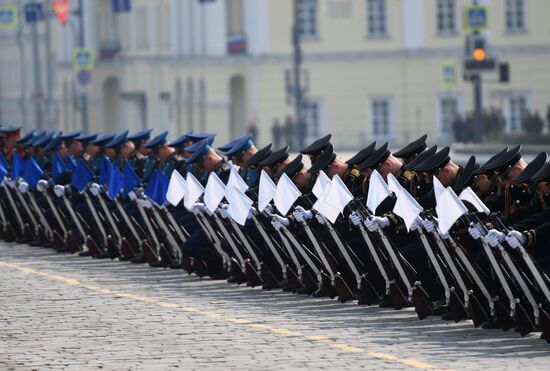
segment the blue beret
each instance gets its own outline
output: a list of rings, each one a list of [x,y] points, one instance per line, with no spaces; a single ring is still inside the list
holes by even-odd
[[[211,148],[207,138],[206,138],[192,145],[185,149],[185,151],[191,153],[191,157],[188,158],[186,162],[187,164],[191,164],[205,157],[208,152]]]
[[[95,139],[91,143],[96,145],[100,147],[104,147],[105,145],[106,144],[113,140],[113,138],[116,136],[113,134],[107,134]]]
[[[149,148],[154,149],[163,146],[167,141],[168,131],[164,131],[164,132],[158,135],[149,141],[144,145],[145,148]]]
[[[234,156],[238,154],[247,150],[253,146],[252,135],[253,134],[249,134],[237,139],[234,144],[230,150],[226,151],[226,155],[229,156]]]
[[[127,139],[130,141],[138,142],[139,141],[146,141],[150,139],[151,135],[151,132],[154,130],[151,128],[146,130],[140,131],[138,132],[128,136]]]
[[[105,148],[113,148],[118,147],[125,143],[127,140],[128,130],[126,130],[112,139],[110,142],[105,145]]]
[[[170,143],[169,146],[173,147],[178,148],[182,146],[189,141],[189,135],[192,134],[192,131],[188,131]]]

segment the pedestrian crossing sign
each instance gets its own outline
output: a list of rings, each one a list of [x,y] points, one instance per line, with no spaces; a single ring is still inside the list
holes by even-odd
[[[17,7],[14,5],[0,5],[0,29],[13,29],[17,27],[18,16]]]
[[[455,87],[457,79],[456,62],[454,61],[445,61],[441,63],[441,83],[444,88],[450,88]]]
[[[471,6],[466,6],[464,9],[464,27],[466,31],[480,31],[486,29],[488,26],[488,12],[486,6],[476,5]]]
[[[75,48],[72,53],[72,61],[73,69],[79,71],[83,70],[88,71],[93,69],[95,65],[94,51],[90,48]]]

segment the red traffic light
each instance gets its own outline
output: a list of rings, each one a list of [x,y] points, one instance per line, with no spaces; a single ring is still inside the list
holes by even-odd
[[[52,8],[61,24],[64,25],[67,23],[70,7],[70,1],[68,0],[55,0],[53,1],[52,2]]]

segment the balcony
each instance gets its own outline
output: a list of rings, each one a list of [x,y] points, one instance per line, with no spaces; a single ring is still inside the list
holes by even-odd
[[[228,54],[233,55],[242,54],[246,54],[247,47],[247,43],[245,34],[241,33],[231,34],[227,35],[226,41],[227,49]]]

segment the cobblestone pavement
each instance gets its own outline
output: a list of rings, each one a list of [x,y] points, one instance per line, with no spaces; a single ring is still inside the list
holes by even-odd
[[[535,334],[522,338],[512,332],[475,329],[469,320],[457,324],[434,318],[418,321],[412,309],[397,311],[309,297],[275,291],[268,291],[190,276],[181,271],[155,269],[144,266],[58,254],[46,248],[0,243],[0,370],[63,369],[154,370],[174,368],[193,369],[345,369],[511,369],[548,370],[550,363],[550,346]]]

